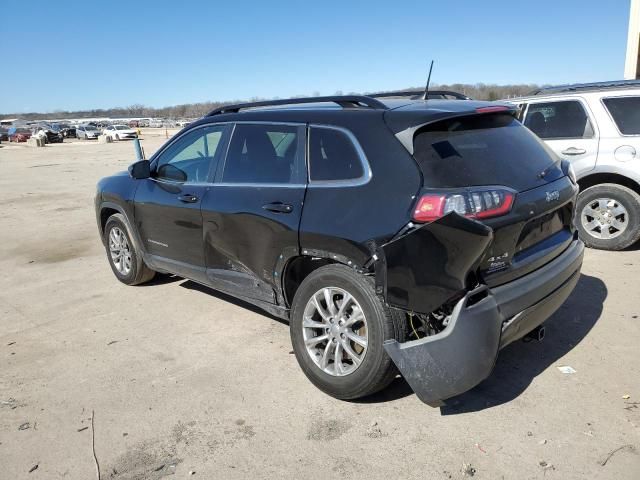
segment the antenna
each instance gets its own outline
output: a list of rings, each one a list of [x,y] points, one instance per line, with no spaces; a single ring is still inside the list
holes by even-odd
[[[434,61],[432,60],[430,65],[428,77],[423,96],[423,100],[428,100],[428,95],[430,80]]]

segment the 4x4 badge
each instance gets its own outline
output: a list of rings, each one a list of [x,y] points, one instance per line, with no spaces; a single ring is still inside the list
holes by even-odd
[[[560,196],[559,191],[555,190],[554,191],[546,192],[545,194],[547,203],[548,202],[555,201],[559,199]]]

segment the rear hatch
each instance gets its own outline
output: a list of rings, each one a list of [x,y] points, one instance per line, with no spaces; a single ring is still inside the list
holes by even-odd
[[[500,285],[533,271],[559,255],[571,242],[574,236],[572,213],[577,187],[566,175],[558,158],[533,134],[513,117],[512,111],[490,104],[478,105],[474,103],[471,111],[450,113],[443,118],[409,127],[412,143],[408,145],[407,131],[395,132],[397,136],[412,153],[423,176],[423,187],[418,196],[416,209],[422,207],[421,200],[426,199],[427,209],[442,210],[431,217],[420,217],[418,210],[414,211],[414,220],[428,222],[452,211],[480,221],[494,230],[493,240],[485,252],[479,264],[480,280],[490,286]]]

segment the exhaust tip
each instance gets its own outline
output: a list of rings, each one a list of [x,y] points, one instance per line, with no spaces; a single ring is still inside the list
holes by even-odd
[[[525,342],[529,342],[534,340],[540,342],[545,338],[545,334],[546,332],[545,327],[541,325],[537,327],[524,336],[523,341]]]
[[[542,326],[538,328],[538,331],[537,340],[540,342],[544,339],[546,334],[546,330],[544,326]]]

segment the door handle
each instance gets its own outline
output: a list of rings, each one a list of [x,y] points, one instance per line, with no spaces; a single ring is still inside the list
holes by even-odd
[[[561,153],[565,155],[581,155],[586,153],[586,149],[578,148],[574,147],[570,147],[562,151]]]
[[[262,206],[263,209],[269,211],[276,213],[291,213],[293,210],[293,205],[285,204],[281,202],[274,202],[272,203],[266,204]]]
[[[182,194],[177,197],[179,201],[183,202],[184,203],[194,203],[198,201],[198,197],[194,195],[190,194]]]

